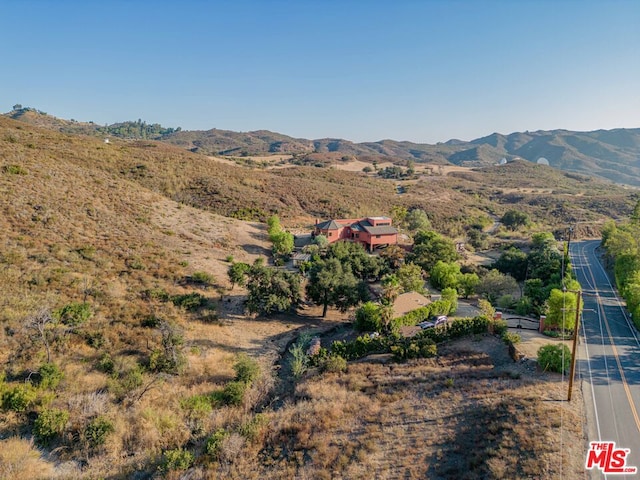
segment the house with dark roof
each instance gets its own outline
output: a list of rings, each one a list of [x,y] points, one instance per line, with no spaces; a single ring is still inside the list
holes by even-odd
[[[398,240],[398,230],[392,226],[392,220],[388,217],[379,216],[377,217],[368,217],[356,219],[332,219],[321,222],[317,221],[312,235],[323,235],[327,237],[329,244],[341,240],[357,242],[363,244],[370,252],[376,247],[397,244]]]

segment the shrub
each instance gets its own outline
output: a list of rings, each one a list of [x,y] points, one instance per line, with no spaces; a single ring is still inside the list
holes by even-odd
[[[86,439],[90,446],[94,448],[104,444],[109,434],[113,433],[115,430],[113,423],[104,417],[98,416],[91,421],[85,428],[84,433]]]
[[[213,408],[212,404],[214,400],[210,395],[194,395],[181,400],[180,404],[181,408],[185,411],[189,426],[192,432],[195,433],[202,432],[204,425],[204,419],[212,412]]]
[[[508,327],[508,326],[505,320],[498,319],[491,321],[491,325],[495,334],[502,337],[507,331]]]
[[[260,367],[256,360],[249,357],[245,354],[239,354],[233,367],[236,373],[235,380],[249,384],[250,384],[260,375]]]
[[[69,419],[69,412],[67,411],[53,408],[54,409],[45,409],[40,412],[34,423],[33,432],[34,436],[40,443],[47,444],[58,435],[61,434]]]
[[[225,385],[224,389],[220,392],[220,399],[224,404],[228,405],[237,406],[242,404],[247,387],[246,383],[239,381],[231,381]]]
[[[207,299],[202,294],[195,292],[191,292],[193,293],[177,295],[171,297],[171,301],[177,306],[185,309],[191,311],[196,310],[203,306],[207,303]]]
[[[262,414],[257,414],[247,422],[243,423],[238,429],[238,433],[250,441],[254,441],[258,439],[263,431],[268,422],[268,420],[266,416]]]
[[[130,393],[141,386],[143,383],[143,369],[137,364],[131,368],[114,374],[114,378],[110,379],[107,384],[109,391],[113,393],[118,400],[122,400]]]
[[[187,470],[192,464],[194,460],[194,456],[188,451],[181,448],[169,450],[164,452],[162,461],[159,469],[164,472],[179,470]]]
[[[60,369],[56,364],[52,363],[45,363],[40,367],[38,371],[39,375],[39,382],[38,384],[40,388],[47,389],[47,388],[54,389],[56,388],[64,376],[63,372]]]
[[[295,378],[301,377],[306,371],[308,367],[309,363],[309,358],[306,354],[303,342],[299,341],[288,349],[292,356],[290,363],[291,371]]]
[[[509,294],[506,294],[499,297],[496,302],[497,306],[504,310],[505,309],[509,309],[513,308],[516,304],[516,300],[514,299],[513,295]]]
[[[7,165],[3,166],[3,169],[4,173],[15,175],[27,175],[27,170],[23,167],[19,165],[11,164],[12,165]]]
[[[567,372],[571,359],[571,353],[568,347],[564,344],[548,344],[543,346],[538,350],[537,359],[539,365],[543,370],[548,371],[556,372],[558,373]]]
[[[331,349],[331,354],[342,357],[348,360],[358,359],[373,353],[385,353],[389,351],[389,346],[395,337],[389,337],[365,335],[359,337],[355,340],[350,342],[337,341],[333,342]]]
[[[197,271],[192,274],[191,279],[192,282],[197,284],[204,285],[208,285],[212,284],[214,280],[213,276],[205,272],[201,271]]]
[[[442,342],[457,339],[469,335],[487,333],[490,320],[484,316],[479,316],[469,319],[457,319],[443,325],[437,327],[423,330],[415,335],[419,338],[423,337],[430,338],[437,344]]]
[[[141,295],[146,299],[150,300],[169,301],[171,298],[169,294],[162,288],[156,287],[156,288],[144,290]]]
[[[340,373],[346,371],[347,367],[347,363],[346,359],[338,355],[331,355],[326,357],[322,364],[322,370],[326,372]]]
[[[515,345],[521,342],[521,337],[519,334],[507,331],[503,333],[501,337],[504,342],[508,345],[510,344]]]
[[[142,327],[149,328],[157,328],[161,323],[162,321],[163,320],[154,315],[148,315],[142,320],[141,325]]]
[[[218,459],[224,440],[229,436],[229,432],[224,429],[217,429],[207,440],[205,446],[205,453],[210,456],[214,459]]]
[[[85,322],[91,317],[92,313],[90,305],[87,303],[81,303],[75,302],[66,305],[53,312],[53,317],[66,325],[73,326],[77,326]]]
[[[187,361],[183,353],[170,348],[168,352],[167,349],[154,349],[149,358],[149,371],[158,372],[176,375],[182,373],[187,363]]]
[[[212,400],[210,396],[204,395],[193,395],[181,400],[180,404],[183,409],[192,412],[199,412],[203,414],[207,414],[211,412],[213,408],[212,405]]]
[[[105,352],[101,356],[96,363],[96,368],[100,371],[107,374],[113,374],[115,369],[115,365],[113,360],[110,354]]]
[[[527,297],[521,297],[516,303],[514,307],[515,312],[519,315],[528,315],[533,310],[533,306],[531,300]]]
[[[21,384],[6,390],[2,393],[2,405],[3,409],[18,412],[23,412],[33,404],[37,398],[37,394],[34,388],[29,384]]]
[[[382,319],[380,310],[380,306],[372,302],[366,302],[356,310],[355,317],[355,328],[360,331],[374,332],[382,330]]]
[[[437,348],[435,342],[429,338],[417,338],[412,338],[404,339],[391,347],[391,351],[397,360],[403,360],[419,358],[430,358],[437,355]]]

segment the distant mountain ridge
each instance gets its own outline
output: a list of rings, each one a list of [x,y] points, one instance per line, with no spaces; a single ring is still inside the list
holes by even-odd
[[[640,186],[640,128],[630,129],[624,128],[586,132],[560,130],[511,133],[507,135],[496,133],[470,141],[452,140],[434,145],[392,140],[356,143],[344,139],[330,138],[312,140],[297,138],[265,130],[242,132],[214,129],[203,131],[189,131],[141,122],[123,122],[108,126],[58,119],[32,108],[20,108],[6,114],[10,118],[68,133],[152,139],[170,143],[193,152],[209,155],[245,156],[273,154],[289,154],[299,156],[311,154],[340,154],[368,161],[416,162],[480,167],[498,163],[504,158],[509,161],[519,158],[534,162],[543,157],[555,168],[601,177],[619,183]]]

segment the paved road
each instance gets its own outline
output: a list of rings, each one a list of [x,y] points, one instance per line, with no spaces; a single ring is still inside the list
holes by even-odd
[[[570,252],[573,269],[583,289],[584,308],[577,368],[582,380],[588,419],[588,441],[615,441],[617,448],[628,448],[627,466],[640,466],[640,351],[639,334],[631,322],[629,316],[598,259],[596,250],[600,240],[575,242],[571,244]],[[603,475],[598,469],[591,472],[591,478],[639,479],[640,475]]]

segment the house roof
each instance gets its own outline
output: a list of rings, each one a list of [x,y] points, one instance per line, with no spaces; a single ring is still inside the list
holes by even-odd
[[[295,253],[292,258],[295,261],[308,261],[311,259],[311,255],[310,254],[302,253]]]
[[[321,230],[337,230],[343,227],[334,220],[328,220],[317,224],[316,227]]]
[[[432,302],[425,296],[413,291],[399,295],[394,302],[393,305],[394,318],[397,318],[409,312],[425,306]]]
[[[398,232],[396,228],[389,226],[379,226],[375,227],[371,226],[364,226],[364,228],[368,233],[378,235],[397,234]]]

